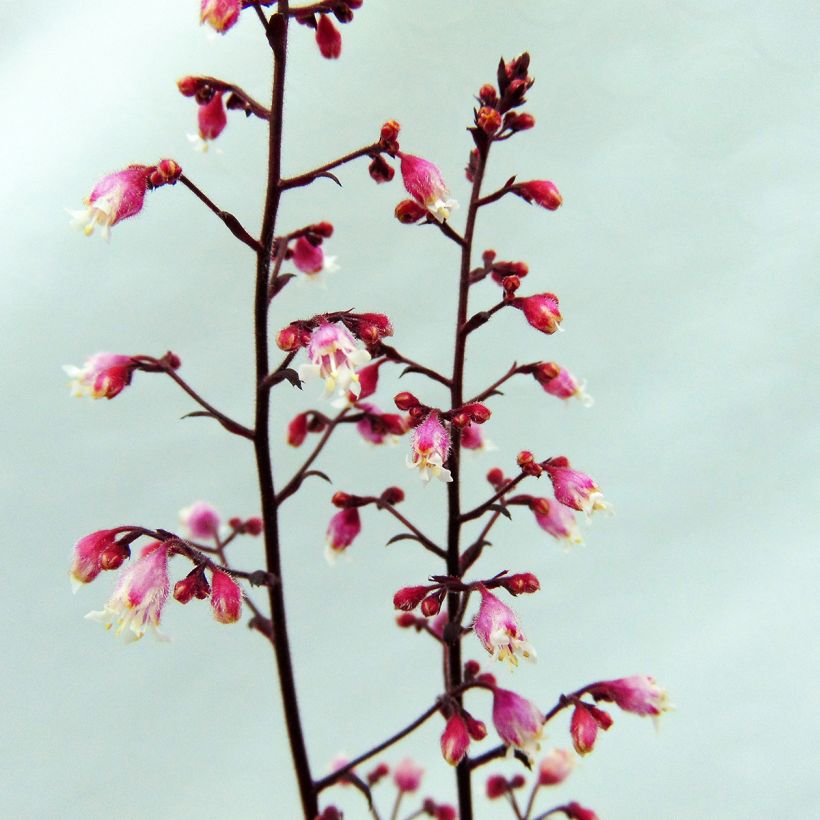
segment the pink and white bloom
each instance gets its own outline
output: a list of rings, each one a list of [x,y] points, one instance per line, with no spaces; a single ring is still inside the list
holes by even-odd
[[[218,91],[213,94],[210,100],[200,105],[198,109],[198,135],[188,134],[188,139],[197,151],[206,152],[208,151],[210,141],[215,140],[222,132],[227,124],[227,114],[222,100],[224,92]]]
[[[463,758],[469,749],[470,737],[465,720],[460,714],[455,713],[448,720],[444,731],[441,736],[440,743],[443,757],[450,765],[456,766]]]
[[[429,482],[433,476],[444,482],[452,481],[451,472],[442,466],[448,455],[450,447],[450,437],[447,430],[440,420],[436,412],[432,411],[422,423],[412,431],[412,449],[406,460],[408,468],[418,468],[423,482]]]
[[[532,507],[536,520],[539,526],[559,541],[564,541],[566,546],[583,544],[584,540],[574,512],[568,507],[554,499],[539,498],[534,500]]]
[[[579,382],[569,371],[555,363],[551,362],[541,364],[534,374],[536,379],[546,392],[558,398],[566,400],[575,397],[586,407],[591,407],[594,403],[592,398],[585,390],[585,382]]]
[[[89,612],[86,618],[100,622],[108,629],[115,625],[115,634],[119,637],[124,631],[126,643],[142,638],[147,628],[151,629],[159,639],[166,639],[158,629],[162,610],[167,600],[170,586],[168,571],[168,549],[162,542],[154,542],[144,547],[140,558],[121,571],[113,594],[102,611]]]
[[[657,717],[671,708],[667,691],[657,685],[653,677],[637,675],[619,679],[600,682],[588,687],[587,691],[597,700],[612,701],[623,710],[642,716]]]
[[[320,273],[329,273],[339,269],[335,263],[336,257],[325,255],[322,245],[315,245],[302,235],[295,242],[292,248],[292,260],[297,270],[304,274],[306,279],[316,279]]]
[[[326,550],[325,555],[329,563],[333,563],[337,555],[343,552],[350,546],[361,531],[361,519],[357,508],[349,507],[341,510],[332,517],[329,523],[326,534]]]
[[[214,617],[218,622],[227,624],[234,623],[240,619],[242,610],[242,590],[236,581],[228,574],[219,570],[214,570],[212,574],[211,595],[210,599],[213,611]]]
[[[458,203],[450,197],[450,193],[437,166],[421,157],[400,153],[401,171],[405,188],[418,204],[422,206],[439,222],[447,220],[453,210],[457,209]]]
[[[369,351],[357,347],[355,338],[341,322],[320,324],[312,333],[307,348],[307,355],[312,363],[300,365],[299,378],[304,381],[317,377],[323,378],[325,382],[325,398],[335,394],[346,401],[346,395],[348,391],[357,397],[360,391],[359,377],[356,370],[371,359]]]
[[[201,6],[200,17],[201,23],[207,23],[216,31],[222,34],[226,33],[238,20],[242,9],[242,0],[201,0]]]
[[[544,715],[535,704],[511,691],[496,687],[492,690],[494,698],[492,715],[493,723],[500,737],[510,750],[520,749],[531,761],[540,747]]]
[[[120,171],[106,176],[97,182],[91,193],[84,201],[86,209],[82,211],[67,211],[72,217],[72,224],[76,227],[81,228],[86,236],[90,236],[98,224],[101,228],[101,233],[104,239],[109,240],[111,227],[119,222],[140,212],[143,207],[145,193],[147,189],[147,175],[152,169],[143,165],[132,165]]]
[[[107,529],[94,532],[81,538],[75,545],[72,564],[70,572],[72,586],[75,593],[81,585],[92,582],[101,571],[115,569],[130,555],[128,547],[118,546],[116,539],[121,530],[115,529]]]
[[[410,758],[406,758],[400,762],[394,767],[393,774],[393,779],[396,786],[400,792],[414,792],[419,788],[425,769],[419,766]]]
[[[111,399],[118,395],[130,382],[136,366],[131,356],[104,352],[99,352],[87,359],[82,368],[67,364],[62,368],[71,379],[72,396],[81,397],[86,396],[96,399],[104,398]]]
[[[473,623],[475,633],[487,651],[499,661],[509,660],[511,666],[518,666],[518,655],[533,661],[537,655],[531,644],[527,642],[521,630],[517,617],[511,608],[506,605],[481,584],[478,588],[482,598],[479,611]]]
[[[196,501],[191,506],[179,510],[179,519],[192,538],[211,540],[215,538],[218,534],[221,521],[220,515],[212,505],[204,501]]]
[[[556,748],[551,750],[539,764],[538,777],[538,786],[545,786],[557,785],[564,781],[572,771],[575,765],[576,759],[569,750]]]
[[[597,510],[610,511],[610,505],[604,501],[604,496],[592,478],[588,475],[570,468],[569,460],[562,456],[553,459],[544,465],[551,479],[556,499],[561,503],[571,508],[585,513],[588,517]]]
[[[523,311],[526,319],[531,326],[544,333],[550,335],[562,329],[560,325],[562,317],[557,296],[551,293],[545,293],[524,297],[516,297],[509,303],[514,307]]]

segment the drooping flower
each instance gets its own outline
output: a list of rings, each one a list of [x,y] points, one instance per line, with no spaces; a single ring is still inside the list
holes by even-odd
[[[211,594],[211,601],[214,617],[218,622],[227,624],[234,623],[240,619],[242,608],[242,592],[240,587],[231,576],[221,570],[214,570],[212,575]]]
[[[238,20],[242,9],[242,0],[201,0],[200,23],[207,23],[216,31],[222,34],[226,33]]]
[[[668,692],[656,684],[654,677],[637,675],[619,679],[599,682],[586,689],[595,699],[613,702],[623,710],[642,716],[649,716],[656,717],[670,709]]]
[[[534,648],[526,640],[520,628],[517,617],[511,608],[506,605],[481,584],[478,588],[482,598],[480,608],[473,624],[474,631],[486,650],[500,661],[508,660],[512,666],[518,665],[518,655],[533,661],[536,656]]]
[[[524,313],[526,319],[531,326],[544,333],[550,335],[561,329],[560,325],[562,318],[557,297],[551,293],[545,293],[524,297],[517,297],[511,300],[510,304]]]
[[[418,204],[424,207],[439,223],[448,219],[452,211],[458,207],[458,203],[450,197],[450,193],[437,166],[423,158],[400,152],[401,171],[405,188]]]
[[[72,586],[75,592],[83,584],[89,583],[95,579],[101,571],[116,569],[129,557],[130,551],[128,547],[119,545],[116,539],[120,529],[106,529],[97,531],[83,537],[75,544],[72,564],[70,572]]]
[[[394,767],[393,774],[393,779],[396,786],[400,792],[415,792],[419,787],[425,770],[408,757],[400,762]]]
[[[470,738],[464,718],[456,712],[448,720],[444,731],[441,736],[440,743],[443,757],[451,765],[455,766],[463,759],[469,748]]]
[[[492,690],[494,698],[492,715],[495,728],[503,742],[511,748],[520,750],[532,760],[539,747],[539,742],[543,729],[543,715],[536,705],[511,691],[496,687]]]
[[[100,622],[108,629],[115,625],[115,634],[119,637],[124,631],[126,643],[140,639],[149,627],[159,639],[166,639],[158,630],[163,607],[168,597],[170,584],[168,573],[168,549],[162,542],[154,542],[143,548],[141,557],[122,570],[113,594],[102,611],[89,612],[86,618]]]
[[[88,396],[94,399],[106,398],[111,399],[118,395],[130,382],[136,366],[131,356],[104,352],[99,352],[87,359],[82,368],[67,364],[62,368],[71,379],[72,396]]]
[[[102,237],[107,240],[110,235],[110,227],[127,218],[135,215],[141,211],[147,186],[147,176],[152,169],[147,166],[134,164],[116,173],[107,175],[98,181],[84,202],[87,207],[82,211],[69,211],[74,226],[82,229],[86,236],[91,236],[96,225],[100,225]]]
[[[222,100],[223,92],[217,90],[210,99],[198,107],[198,135],[188,135],[188,139],[198,151],[206,152],[209,146],[209,142],[216,139],[222,132],[227,124],[227,114]]]
[[[553,182],[545,180],[532,180],[515,185],[513,190],[518,195],[529,203],[534,203],[544,208],[555,211],[561,204],[563,200],[556,186]]]
[[[360,403],[356,405],[363,411],[363,418],[356,423],[357,432],[368,442],[378,445],[385,442],[396,443],[399,437],[407,432],[407,423],[404,417],[398,414],[390,413],[382,413],[380,409],[374,405],[367,403]]]
[[[574,513],[570,508],[554,499],[538,498],[531,501],[531,506],[539,526],[559,541],[564,541],[567,546],[571,544],[584,544],[583,538]]]
[[[358,508],[350,507],[341,510],[332,517],[329,523],[326,534],[327,544],[325,554],[328,562],[332,563],[337,555],[343,552],[350,546],[361,531],[361,522]]]
[[[560,503],[589,515],[598,510],[610,510],[610,505],[606,502],[597,485],[591,477],[579,471],[571,469],[567,457],[560,456],[549,461],[543,465],[552,480],[555,497]]]
[[[287,442],[290,446],[299,447],[306,439],[308,432],[308,413],[299,413],[289,423],[287,427]]]
[[[584,406],[591,407],[594,399],[585,392],[585,383],[579,381],[566,369],[553,362],[540,364],[533,372],[535,378],[546,392],[558,398],[566,400],[573,397],[577,398]]]
[[[610,715],[606,712],[588,704],[582,703],[577,703],[573,711],[570,724],[570,732],[576,752],[581,755],[585,755],[592,751],[596,741],[599,727],[605,731],[611,727],[613,721]]]
[[[461,446],[468,450],[485,452],[497,449],[493,443],[485,437],[481,425],[472,423],[461,430]]]
[[[316,29],[316,42],[323,57],[327,59],[336,59],[340,57],[342,46],[342,39],[339,30],[335,27],[330,19],[328,14],[322,14],[318,22]]]
[[[335,263],[336,257],[325,256],[322,245],[315,245],[304,236],[300,236],[295,242],[292,248],[292,260],[296,268],[309,279],[314,279],[319,273],[336,271],[338,267]]]
[[[575,759],[569,750],[556,748],[550,751],[545,758],[543,758],[539,765],[538,776],[538,784],[541,786],[548,786],[560,784],[568,777],[575,765]]]
[[[412,449],[406,460],[408,468],[418,468],[423,481],[429,482],[433,476],[444,482],[453,481],[450,471],[442,466],[450,450],[450,436],[446,429],[439,419],[436,412],[432,411],[422,423],[414,429],[412,436]]]
[[[198,501],[179,511],[179,519],[189,532],[191,537],[201,539],[213,539],[218,533],[221,521],[220,515],[212,505],[204,501]]]
[[[300,365],[299,378],[304,381],[313,377],[322,377],[325,381],[325,397],[338,393],[343,399],[347,390],[357,397],[360,391],[359,377],[356,370],[370,360],[370,352],[357,347],[354,337],[341,322],[331,323],[326,322],[319,325],[312,333],[307,348],[307,354],[312,363]]]
[[[584,807],[573,801],[558,810],[563,811],[568,820],[599,820],[598,815],[592,810]]]

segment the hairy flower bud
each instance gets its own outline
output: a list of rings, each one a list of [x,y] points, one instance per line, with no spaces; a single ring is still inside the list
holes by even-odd
[[[66,365],[62,368],[71,379],[72,396],[86,396],[96,399],[104,398],[111,399],[118,395],[130,383],[136,364],[130,356],[101,352],[88,358],[81,369],[72,365]]]
[[[440,740],[442,755],[449,764],[455,766],[463,759],[469,749],[470,737],[465,720],[460,714],[456,713],[449,718]]]
[[[405,499],[405,493],[400,487],[390,486],[382,494],[381,498],[385,503],[393,505],[400,503]]]
[[[544,333],[550,335],[557,331],[562,320],[562,316],[560,312],[558,299],[553,293],[544,293],[526,297],[517,297],[511,300],[510,304],[523,312],[528,322],[531,326]]]
[[[486,725],[483,721],[476,719],[471,716],[467,715],[466,720],[467,729],[470,736],[473,740],[480,741],[484,739],[487,735],[487,729]]]
[[[537,477],[541,475],[543,469],[539,463],[535,461],[533,454],[529,451],[521,451],[517,456],[516,461],[518,465],[525,474]]]
[[[400,152],[398,155],[401,161],[401,171],[405,188],[417,203],[428,211],[439,223],[448,219],[452,211],[458,207],[458,203],[452,199],[440,171],[436,165],[420,157]]]
[[[411,611],[417,607],[427,595],[429,591],[429,587],[423,586],[415,586],[411,587],[406,587],[401,589],[396,592],[393,598],[394,608],[405,611]]]
[[[322,14],[318,22],[316,32],[316,42],[323,57],[327,59],[336,59],[340,56],[342,48],[342,40],[341,35],[337,28],[335,27],[327,14]]]
[[[212,591],[205,575],[203,566],[197,566],[183,579],[179,581],[174,585],[173,592],[173,596],[179,603],[186,604],[195,597],[201,600],[208,597]]]
[[[580,755],[585,755],[593,750],[597,737],[598,729],[608,730],[612,724],[612,719],[607,713],[588,704],[577,703],[571,717],[570,732],[576,752]]]
[[[276,344],[282,351],[291,352],[303,346],[301,329],[295,325],[289,325],[279,331],[276,337]]]
[[[406,412],[421,405],[421,402],[411,393],[407,391],[399,392],[394,398],[394,401],[398,409]]]
[[[548,210],[556,210],[562,203],[562,198],[556,186],[553,182],[545,180],[533,180],[514,185],[512,189],[514,194],[515,193],[529,203],[534,203]]]
[[[500,130],[502,123],[501,114],[493,108],[486,106],[482,106],[479,110],[476,117],[476,125],[485,133],[491,136]]]
[[[301,446],[308,434],[308,413],[300,413],[291,420],[287,427],[287,442],[290,446],[297,447]]]
[[[177,162],[171,159],[162,159],[153,169],[149,169],[147,180],[149,187],[155,189],[164,185],[174,185],[182,174],[182,168]]]
[[[242,603],[242,592],[240,587],[230,575],[220,570],[214,570],[212,574],[212,580],[211,603],[214,617],[218,622],[228,624],[238,621],[241,617]]]
[[[395,174],[395,169],[380,155],[373,158],[368,167],[368,171],[372,179],[379,184],[390,182],[393,178]]]
[[[478,98],[484,106],[495,106],[498,101],[498,96],[496,88],[491,84],[484,84],[479,91]]]
[[[540,588],[540,584],[537,577],[532,573],[523,573],[515,574],[503,579],[502,586],[513,595],[530,594],[537,592]]]
[[[535,124],[535,118],[528,113],[517,113],[510,111],[504,116],[504,127],[516,132],[526,130],[533,128]]]
[[[427,210],[411,199],[405,199],[398,203],[394,212],[395,217],[403,224],[412,224],[417,223],[426,218],[428,214]]]
[[[439,613],[441,605],[441,601],[438,593],[431,594],[423,600],[421,604],[421,611],[424,616],[429,618]]]

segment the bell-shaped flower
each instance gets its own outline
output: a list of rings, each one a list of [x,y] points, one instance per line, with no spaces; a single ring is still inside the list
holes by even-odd
[[[121,171],[105,176],[96,183],[91,193],[84,201],[86,209],[82,211],[69,211],[74,226],[82,229],[86,236],[91,235],[98,224],[101,228],[101,235],[107,240],[110,235],[110,228],[119,222],[140,212],[143,207],[148,175],[153,169],[143,165],[131,165]]]
[[[584,544],[583,537],[574,512],[570,508],[554,499],[550,500],[546,498],[532,499],[531,505],[536,521],[541,528],[560,541],[564,541],[566,546]]]
[[[500,661],[508,660],[512,666],[518,665],[518,655],[533,661],[536,656],[535,650],[525,638],[520,628],[518,619],[513,610],[494,595],[482,584],[478,588],[482,598],[479,611],[473,623],[475,633],[487,651]]]
[[[67,364],[62,368],[71,379],[72,396],[88,396],[94,399],[106,398],[111,399],[118,395],[130,382],[136,366],[131,356],[104,352],[100,352],[87,359],[82,368]]]
[[[305,275],[305,279],[316,279],[321,273],[328,273],[338,270],[335,256],[326,256],[321,244],[314,245],[311,241],[304,236],[300,236],[295,242],[291,250],[293,263],[298,270]]]
[[[492,714],[493,723],[502,741],[511,749],[521,750],[531,761],[539,748],[539,743],[543,729],[544,715],[535,704],[511,691],[495,687],[493,691],[494,700]]]
[[[223,92],[217,90],[208,101],[200,105],[198,109],[198,135],[189,134],[188,139],[197,151],[208,152],[209,143],[217,138],[227,125],[227,115],[223,101]]]
[[[448,219],[452,211],[458,207],[458,203],[450,197],[450,193],[437,166],[423,158],[400,152],[402,178],[406,189],[416,202],[427,210],[439,223]]]
[[[114,592],[102,611],[90,612],[86,618],[100,622],[109,630],[114,625],[116,636],[124,634],[127,643],[142,638],[147,628],[151,629],[159,639],[167,639],[158,631],[162,610],[168,598],[170,585],[168,573],[168,550],[164,543],[154,542],[144,548],[140,558],[121,570]]]
[[[541,363],[533,372],[535,378],[546,392],[558,398],[566,400],[575,397],[585,406],[589,407],[593,405],[593,399],[585,390],[585,383],[577,380],[568,370],[553,362]]]
[[[605,731],[611,727],[613,720],[608,713],[589,704],[578,702],[574,708],[570,724],[570,732],[576,752],[581,755],[585,755],[592,751],[596,741],[599,728]]]
[[[358,509],[354,507],[343,508],[330,519],[326,534],[326,557],[329,563],[333,563],[337,555],[343,552],[350,546],[361,531],[361,522]]]
[[[450,447],[450,436],[445,427],[441,422],[436,412],[432,411],[422,423],[413,430],[411,453],[407,456],[406,463],[409,468],[418,468],[423,482],[429,482],[433,476],[444,482],[452,481],[451,472],[442,466],[448,455]]]
[[[653,677],[637,675],[619,679],[599,682],[587,688],[587,692],[597,700],[601,700],[613,702],[623,710],[642,716],[656,717],[671,708],[667,691],[657,685]]]
[[[116,539],[120,529],[107,529],[94,532],[81,538],[75,545],[70,575],[73,589],[76,592],[82,584],[90,583],[104,570],[112,570],[118,568],[130,555],[129,548],[118,543]]]
[[[214,617],[218,622],[227,624],[234,623],[240,619],[242,608],[242,590],[236,581],[228,574],[220,570],[214,570],[212,575],[211,592],[211,603]]]
[[[544,464],[544,468],[548,473],[552,482],[556,500],[573,509],[583,512],[588,516],[599,510],[606,511],[610,510],[610,505],[604,501],[604,496],[593,479],[588,475],[570,468],[567,457],[559,456]]]
[[[540,762],[538,772],[538,786],[545,786],[557,785],[561,783],[567,778],[574,768],[576,759],[569,750],[556,748],[550,751]]]
[[[517,297],[511,300],[509,304],[523,312],[526,319],[531,326],[544,333],[550,335],[561,329],[560,324],[562,320],[562,315],[560,311],[558,298],[553,293],[545,293],[524,297]]]
[[[370,360],[371,356],[368,351],[358,347],[353,336],[341,322],[331,323],[324,322],[313,330],[307,348],[307,354],[311,363],[301,365],[298,372],[302,381],[317,377],[323,378],[325,382],[325,397],[337,394],[344,400],[348,391],[357,397],[360,391],[359,377],[356,370]]]

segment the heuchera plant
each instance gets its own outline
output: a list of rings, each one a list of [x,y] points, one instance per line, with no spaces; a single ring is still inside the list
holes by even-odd
[[[338,24],[350,23],[363,0],[327,0],[294,7],[285,0],[201,0],[201,21],[224,35],[247,16],[259,23],[274,60],[270,108],[233,84],[208,76],[187,76],[178,82],[179,91],[196,102],[199,148],[219,138],[235,110],[265,123],[268,136],[267,186],[260,228],[255,235],[201,191],[172,159],[152,165],[133,164],[98,181],[73,220],[89,235],[99,226],[107,239],[111,227],[141,211],[147,192],[181,182],[255,255],[255,414],[249,427],[219,411],[180,375],[180,357],[95,353],[80,367],[67,367],[76,395],[112,399],[120,395],[139,372],[161,374],[173,380],[199,407],[195,414],[211,418],[255,449],[261,516],[223,522],[215,507],[199,500],[181,511],[177,531],[131,525],[102,529],[78,539],[70,575],[76,587],[93,582],[102,572],[118,570],[118,580],[103,610],[88,615],[131,641],[159,628],[169,596],[181,605],[209,598],[213,618],[224,625],[246,620],[273,647],[296,780],[305,818],[331,820],[342,814],[325,799],[332,785],[350,784],[361,792],[371,814],[378,818],[376,786],[393,780],[392,819],[405,807],[408,817],[472,818],[474,773],[505,754],[518,758],[531,772],[528,797],[518,799],[528,777],[491,775],[484,785],[488,799],[505,799],[517,818],[560,816],[588,820],[596,813],[574,801],[536,810],[540,792],[567,779],[578,755],[588,755],[614,719],[601,705],[614,704],[622,711],[655,718],[668,708],[666,694],[651,677],[638,675],[589,683],[544,705],[498,685],[490,668],[536,660],[536,651],[506,597],[537,593],[541,584],[531,571],[483,576],[478,566],[492,528],[515,507],[530,508],[538,526],[564,545],[582,543],[580,513],[587,517],[608,507],[596,482],[564,457],[521,452],[488,472],[489,496],[469,507],[462,496],[462,448],[489,449],[483,430],[502,384],[517,375],[529,375],[551,396],[591,403],[582,383],[559,363],[540,361],[515,365],[475,395],[464,394],[465,353],[469,337],[503,308],[515,308],[534,329],[548,335],[561,329],[559,298],[550,292],[520,293],[529,269],[525,262],[501,260],[495,251],[474,252],[477,215],[507,195],[555,212],[563,200],[553,181],[508,179],[500,189],[485,193],[482,185],[491,149],[536,126],[534,116],[520,110],[532,85],[529,54],[499,63],[495,82],[480,86],[468,131],[473,143],[467,159],[462,228],[450,224],[458,205],[436,164],[399,147],[400,124],[387,120],[372,143],[291,178],[282,174],[283,109],[289,38],[312,30],[322,58],[338,59],[343,47]],[[295,580],[283,576],[280,555],[293,545],[279,527],[279,510],[313,474],[318,456],[345,424],[375,446],[404,437],[407,442],[406,465],[419,479],[409,491],[447,494],[448,513],[440,534],[424,532],[398,509],[406,492],[395,486],[365,497],[337,490],[327,528],[328,559],[350,548],[362,530],[362,509],[370,507],[394,517],[402,530],[393,540],[411,539],[431,555],[431,575],[412,579],[393,596],[398,627],[428,634],[444,657],[441,693],[424,713],[371,749],[335,763],[328,775],[311,768],[295,687],[284,592]],[[281,208],[287,192],[333,175],[332,170],[365,157],[375,183],[390,183],[398,166],[408,197],[397,204],[394,215],[401,223],[431,226],[460,251],[452,370],[445,374],[412,359],[387,342],[393,325],[383,313],[345,310],[293,318],[271,337],[271,306],[296,274],[312,279],[336,266],[324,249],[334,227],[325,221],[282,230]],[[393,767],[371,760],[437,715],[442,722],[440,754],[454,767],[458,808],[434,798],[417,798],[425,769],[407,758]],[[324,384],[324,409],[307,408],[292,419],[271,419],[271,392],[317,378]],[[379,390],[380,377],[397,365],[446,389],[449,401],[442,407],[404,390],[393,397],[394,413]],[[275,482],[270,440],[272,422],[294,449],[316,440],[302,466],[288,479]],[[229,547],[242,536],[261,536],[267,566],[245,570],[234,565]],[[538,760],[546,724],[565,709],[571,712],[569,739],[575,751],[553,747]],[[497,294],[488,306],[472,312],[472,290]],[[484,665],[462,658],[463,642],[484,658]],[[271,367],[271,340],[285,353],[282,361]],[[254,603],[251,586],[265,589],[267,604]],[[540,495],[521,492],[540,478]],[[485,720],[491,721],[500,742],[492,743]],[[466,537],[464,527],[473,521],[478,533]],[[444,315],[433,317],[432,326],[443,326]]]

